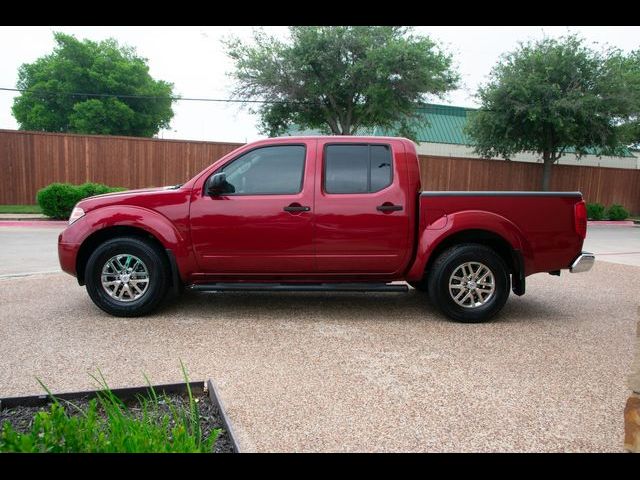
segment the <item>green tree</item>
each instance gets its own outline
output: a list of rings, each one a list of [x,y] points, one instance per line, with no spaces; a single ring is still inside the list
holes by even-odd
[[[80,41],[71,35],[54,33],[56,45],[52,53],[20,67],[17,86],[24,91],[14,101],[12,111],[21,129],[92,134],[107,134],[151,137],[161,129],[168,127],[173,114],[172,105],[172,84],[161,80],[154,80],[150,75],[146,59],[137,56],[133,48],[120,45],[113,39],[97,42],[86,40]],[[140,95],[153,98],[134,98]],[[79,93],[90,95],[75,95]]]
[[[552,165],[567,152],[573,152],[579,157],[591,150],[603,154],[620,154],[626,138],[621,124],[632,117],[635,102],[631,82],[615,77],[630,65],[619,50],[609,49],[597,51],[585,45],[584,40],[574,35],[566,37],[523,43],[516,50],[505,55],[491,72],[488,83],[480,87],[478,93],[482,107],[472,115],[467,126],[467,132],[474,141],[476,152],[485,157],[501,156],[507,158],[518,152],[528,151],[538,153],[544,161],[542,190],[549,190]]]
[[[609,76],[607,83],[610,91],[609,95],[614,98],[618,98],[622,99],[620,107],[626,113],[619,118],[618,122],[623,141],[628,145],[636,148],[640,147],[640,50],[637,50],[626,56],[619,52],[610,59],[608,72]]]
[[[413,34],[411,28],[387,26],[298,26],[289,28],[290,41],[284,42],[259,30],[254,33],[253,43],[244,43],[235,38],[226,41],[227,53],[235,62],[236,95],[246,100],[259,99],[269,102],[258,108],[262,132],[272,136],[284,133],[292,125],[339,135],[353,134],[360,127],[399,127],[402,134],[411,137],[416,136],[409,126],[409,120],[415,116],[415,105],[430,94],[438,96],[456,87],[459,75],[452,69],[452,57],[440,49],[430,38]]]

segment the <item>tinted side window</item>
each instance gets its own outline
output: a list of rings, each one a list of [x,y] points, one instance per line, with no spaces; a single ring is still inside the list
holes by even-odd
[[[392,158],[389,146],[384,145],[370,145],[370,156],[371,192],[376,192],[390,185],[392,180]]]
[[[365,193],[369,191],[368,186],[369,147],[366,145],[330,145],[326,147],[325,168],[325,191],[328,193]]]
[[[366,193],[378,191],[390,185],[392,181],[392,156],[389,146],[383,145],[346,145],[328,145],[325,150],[325,169],[324,188],[327,193]]]
[[[297,145],[284,145],[282,146],[272,146],[255,149],[243,155],[224,167],[220,171],[226,173],[226,181],[235,187],[235,194],[293,194],[301,192],[305,158],[305,147]]]

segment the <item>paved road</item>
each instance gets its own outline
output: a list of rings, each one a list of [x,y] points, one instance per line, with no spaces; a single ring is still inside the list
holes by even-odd
[[[583,248],[596,254],[597,256],[597,261],[603,261],[638,266],[640,266],[640,225],[629,227],[611,227],[589,226],[586,240]]]
[[[59,272],[60,268],[57,253],[57,237],[64,227],[44,227],[40,228],[26,227],[0,227],[0,276],[11,276],[43,272]]]
[[[625,381],[631,367],[639,298],[636,285],[640,274],[638,267],[599,262],[590,273],[555,277],[544,274],[530,276],[525,297],[511,297],[499,318],[489,324],[467,325],[449,322],[434,311],[421,294],[251,293],[200,294],[190,293],[151,316],[134,319],[112,318],[95,307],[73,278],[63,274],[40,275],[0,280],[0,396],[42,393],[34,377],[40,378],[55,392],[95,388],[88,374],[99,368],[113,387],[144,385],[143,371],[155,384],[181,381],[179,358],[186,363],[192,379],[213,378],[217,382],[243,449],[253,451],[622,451],[623,411],[628,392]]]

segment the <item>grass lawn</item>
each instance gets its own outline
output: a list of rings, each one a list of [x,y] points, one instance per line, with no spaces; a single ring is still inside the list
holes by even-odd
[[[42,213],[40,207],[37,205],[0,205],[0,214],[5,213],[16,214],[31,213],[35,213],[39,214]]]

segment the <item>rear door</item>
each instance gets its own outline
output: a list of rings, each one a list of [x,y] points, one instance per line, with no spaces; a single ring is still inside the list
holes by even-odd
[[[315,239],[318,271],[322,273],[353,274],[393,274],[403,270],[410,250],[410,223],[408,202],[415,200],[407,190],[404,148],[403,143],[394,141],[348,142],[329,138],[318,141],[318,160],[316,164]]]

